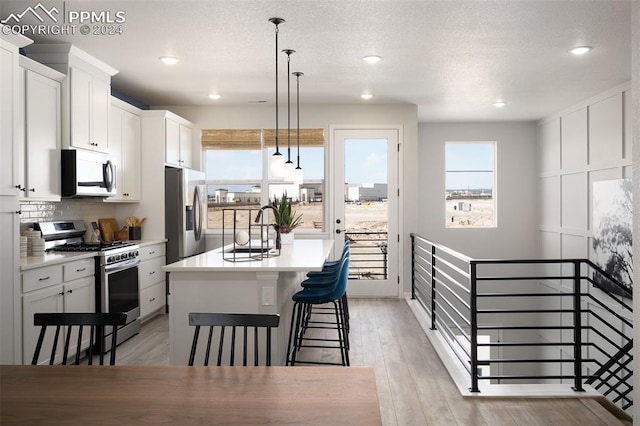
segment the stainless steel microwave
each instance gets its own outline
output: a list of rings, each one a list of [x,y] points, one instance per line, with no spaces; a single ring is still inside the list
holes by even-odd
[[[109,159],[109,155],[83,150],[63,149],[61,152],[61,173],[62,197],[88,197],[92,196],[105,197],[116,195],[115,166]]]

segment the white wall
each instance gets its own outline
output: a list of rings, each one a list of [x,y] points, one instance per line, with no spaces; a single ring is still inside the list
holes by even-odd
[[[588,258],[592,234],[591,224],[592,184],[599,181],[631,177],[631,98],[630,83],[606,92],[544,119],[539,124],[538,160],[539,166],[538,177],[540,209],[539,233],[541,257]]]
[[[541,120],[538,124],[538,181],[540,258],[592,258],[591,251],[593,232],[592,225],[593,183],[599,181],[630,178],[632,174],[632,127],[631,86],[628,82]],[[547,280],[539,283],[542,292],[571,292],[572,284],[569,280]],[[590,286],[583,289],[608,305],[616,312],[624,315],[625,311],[599,290]],[[556,331],[541,332],[541,338],[552,342],[563,341],[572,342],[572,334]],[[543,357],[548,358],[571,356],[571,349],[562,350],[550,347],[543,350]],[[615,324],[619,322],[596,304],[587,300],[584,305]],[[548,299],[547,308],[572,308],[571,300],[559,298],[555,301]],[[550,366],[545,372],[549,374],[572,374],[573,368],[567,364],[560,367]],[[561,318],[556,314],[550,314],[545,319],[559,321],[571,325],[574,321],[568,316]],[[546,268],[548,272],[568,275],[572,272],[568,266],[563,270],[553,271],[552,267]],[[606,362],[605,356],[593,350],[587,355]],[[621,346],[624,339],[614,336],[609,336]],[[620,322],[620,329],[626,334],[631,333]],[[596,341],[601,340],[593,333],[589,338]],[[608,345],[599,342],[604,348]]]
[[[300,128],[325,128],[325,140],[330,141],[329,125],[372,125],[395,125],[402,126],[403,136],[400,169],[402,173],[400,180],[403,194],[417,194],[418,145],[417,106],[410,104],[391,105],[300,105]],[[153,109],[167,109],[194,123],[194,143],[198,145],[202,129],[275,128],[275,109],[268,105],[248,105],[246,106],[154,106]],[[410,244],[409,233],[416,232],[417,214],[417,204],[415,198],[406,196],[400,208],[402,240],[401,247],[405,254],[401,271],[402,292],[410,292],[411,283]],[[286,125],[286,107],[280,109],[280,128]],[[327,173],[327,188],[330,188],[333,183]],[[329,212],[329,219],[332,223],[332,212]]]
[[[418,232],[421,236],[454,249],[471,257],[484,258],[534,258],[537,250],[536,233],[536,169],[535,150],[536,130],[534,122],[479,123],[420,123],[419,128],[419,189],[417,195],[419,217]],[[445,143],[452,141],[496,141],[497,207],[497,228],[445,228]]]

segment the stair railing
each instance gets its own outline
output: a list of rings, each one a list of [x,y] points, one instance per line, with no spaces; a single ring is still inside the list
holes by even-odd
[[[583,383],[591,385],[622,409],[627,410],[632,406],[632,311],[630,290],[588,259],[532,259],[516,260],[474,259],[412,233],[412,298],[418,301],[431,318],[431,329],[439,332],[470,376],[471,392],[480,392],[479,380],[494,383],[571,383],[573,391],[583,391]]]

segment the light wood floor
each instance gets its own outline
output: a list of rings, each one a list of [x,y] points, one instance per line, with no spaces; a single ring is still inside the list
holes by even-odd
[[[574,398],[550,399],[466,399],[461,396],[409,308],[404,300],[378,299],[351,299],[350,303],[351,319],[351,365],[367,365],[375,368],[383,425],[581,425],[625,425],[595,400]],[[118,347],[117,364],[168,365],[168,321],[166,315],[161,315],[144,324],[141,333]],[[336,350],[316,349],[301,353],[302,359],[338,360]]]

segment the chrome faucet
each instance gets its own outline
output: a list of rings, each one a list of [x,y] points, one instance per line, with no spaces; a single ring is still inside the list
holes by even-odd
[[[262,214],[265,209],[271,209],[274,213],[276,234],[275,247],[279,251],[281,248],[281,243],[280,220],[280,216],[278,210],[274,206],[270,205],[266,205],[261,207],[256,216],[254,223],[259,223]]]

